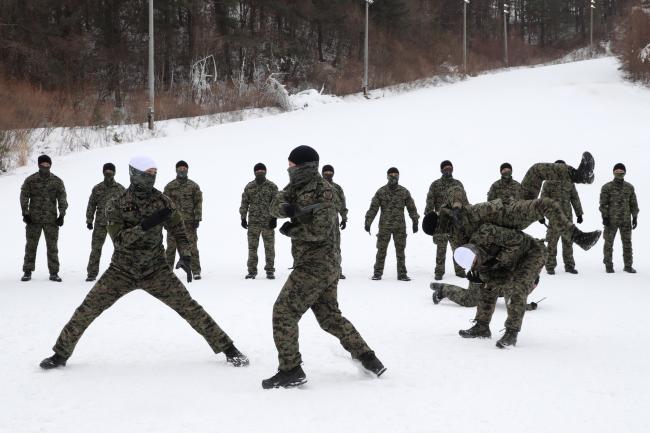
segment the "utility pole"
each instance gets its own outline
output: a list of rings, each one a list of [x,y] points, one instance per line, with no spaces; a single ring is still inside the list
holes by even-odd
[[[463,70],[464,74],[467,74],[467,6],[470,2],[470,0],[464,0],[463,5]]]
[[[594,9],[596,8],[595,4],[595,0],[590,0],[590,46],[593,51],[593,36],[594,16]]]
[[[504,62],[506,67],[509,66],[508,49],[508,31],[509,11],[509,7],[508,3],[504,3],[503,17],[504,29]]]
[[[153,0],[149,0],[149,48],[148,71],[149,99],[148,126],[149,130],[154,130],[154,27]]]
[[[362,87],[363,93],[365,97],[368,97],[368,74],[369,42],[369,7],[375,0],[365,0],[365,24],[364,47],[364,73]]]

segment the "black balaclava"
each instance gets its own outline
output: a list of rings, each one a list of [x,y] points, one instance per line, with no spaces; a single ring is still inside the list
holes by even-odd
[[[297,165],[288,168],[288,172],[290,180],[290,188],[293,190],[301,188],[314,179],[312,178],[319,176],[318,170],[319,160],[319,155],[314,149],[308,146],[302,145],[293,149],[289,156],[288,160]]]
[[[615,180],[623,181],[624,178],[626,173],[626,168],[624,164],[622,163],[618,163],[614,166],[613,171],[619,170],[623,170],[625,172],[623,173],[614,173]]]
[[[265,182],[266,178],[266,173],[267,169],[265,165],[262,162],[255,164],[254,168],[255,180],[257,184],[261,184]]]
[[[334,169],[332,165],[327,164],[322,167],[321,172],[324,178],[325,179],[329,182],[333,182]],[[331,174],[328,173],[332,172],[331,173]]]
[[[387,170],[387,175],[388,183],[389,187],[393,188],[397,186],[399,182],[399,171],[396,167],[392,167]]]
[[[510,163],[506,162],[502,164],[501,163],[500,169],[501,175],[504,180],[508,180],[512,179],[512,167]],[[505,174],[503,173],[504,169],[508,169],[510,170],[509,172]]]
[[[177,179],[183,181],[187,179],[188,177],[188,165],[185,161],[181,160],[176,163],[176,167]],[[179,167],[184,167],[187,169],[185,170],[179,170]]]
[[[38,157],[38,161],[39,173],[43,176],[48,176],[50,173],[50,171],[52,163],[51,158],[47,155],[43,154]],[[41,164],[43,163],[47,163],[51,166],[49,167],[42,167]]]
[[[102,170],[104,177],[104,182],[106,185],[110,185],[114,183],[114,179],[115,173],[116,172],[115,165],[109,162],[109,163],[104,164]]]
[[[453,175],[453,164],[448,160],[444,160],[446,161],[441,162],[440,167],[441,173],[443,177],[447,178],[451,178]]]
[[[143,171],[152,168],[157,168],[156,164],[151,158],[145,157],[134,157],[129,164],[130,187],[135,193],[136,197],[141,198],[146,198],[151,195],[156,178],[156,175],[152,175]]]

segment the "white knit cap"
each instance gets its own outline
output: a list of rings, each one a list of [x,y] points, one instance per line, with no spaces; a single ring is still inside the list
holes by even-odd
[[[457,264],[467,271],[471,269],[473,264],[476,257],[476,253],[466,246],[462,246],[457,248],[454,252],[454,259]]]
[[[129,165],[134,168],[141,171],[145,171],[152,168],[157,169],[156,162],[151,158],[147,156],[136,156],[130,159]]]

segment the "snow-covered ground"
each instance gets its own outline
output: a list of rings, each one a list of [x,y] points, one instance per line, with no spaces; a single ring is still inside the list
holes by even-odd
[[[52,170],[66,182],[70,207],[59,239],[62,284],[48,282],[44,244],[41,240],[33,282],[20,283],[24,238],[18,199],[20,184],[36,167],[23,168],[0,178],[0,199],[6,206],[0,214],[3,248],[0,264],[0,432],[297,432],[614,432],[647,432],[650,427],[650,382],[649,253],[648,239],[650,91],[621,81],[616,60],[609,58],[481,76],[455,84],[369,101],[347,100],[280,115],[185,132],[180,135],[55,157]],[[450,159],[472,202],[483,201],[502,161],[512,162],[517,180],[533,162],[561,159],[576,165],[583,150],[592,150],[598,162],[595,185],[578,186],[585,213],[585,229],[599,228],[598,196],[601,185],[610,180],[613,163],[625,162],[629,181],[636,185],[641,211],[638,228],[633,235],[637,275],[623,274],[620,242],[616,241],[616,274],[605,274],[602,262],[602,241],[591,251],[574,250],[579,274],[544,275],[531,299],[547,298],[536,312],[527,313],[517,347],[506,352],[494,348],[495,340],[463,341],[456,331],[470,326],[475,311],[444,302],[434,307],[428,287],[434,267],[434,245],[425,234],[408,235],[407,258],[411,283],[397,282],[393,249],[382,282],[369,281],[375,254],[375,239],[363,231],[363,219],[374,191],[385,183],[386,168],[395,165],[401,170],[401,183],[411,190],[421,214],[429,184],[439,176],[439,161]],[[236,370],[214,355],[199,335],[164,305],[141,291],[126,296],[91,325],[65,369],[43,372],[37,364],[50,350],[60,330],[92,285],[84,282],[91,233],[85,228],[85,206],[92,186],[101,180],[101,165],[110,160],[118,166],[117,179],[126,185],[128,158],[146,152],[159,162],[158,188],[173,178],[176,160],[189,161],[190,176],[204,188],[204,221],[199,232],[204,279],[188,286],[193,295],[251,358],[251,367]],[[351,217],[343,236],[343,268],[348,278],[339,285],[340,305],[389,369],[379,380],[364,374],[332,337],[322,332],[309,312],[301,323],[301,348],[309,381],[302,389],[263,391],[259,382],[275,372],[277,364],[271,329],[271,308],[291,265],[288,240],[277,234],[277,280],[244,280],[247,247],[245,231],[239,227],[239,197],[256,161],[266,162],[270,179],[282,186],[287,183],[286,161],[289,151],[298,144],[311,144],[336,170],[335,180],[345,188]],[[506,310],[500,301],[491,327],[494,335],[502,328]],[[542,225],[535,224],[528,232],[542,237]],[[110,241],[105,248],[102,266],[108,265]],[[464,283],[447,272],[446,281]]]

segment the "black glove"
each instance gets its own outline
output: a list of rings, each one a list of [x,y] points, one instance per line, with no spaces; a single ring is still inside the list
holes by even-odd
[[[483,282],[480,277],[480,276],[477,271],[470,271],[466,273],[466,278],[471,282],[475,283],[482,284]]]
[[[578,224],[582,224],[583,220],[583,216],[582,215],[578,215],[577,218],[577,220],[576,220]]]
[[[188,283],[192,282],[193,276],[192,277],[191,264],[191,257],[189,256],[182,256],[177,263],[176,268],[177,269],[183,269],[185,272],[187,276],[187,281]]]
[[[242,228],[247,229],[248,229],[248,224],[245,218],[242,218],[241,220],[241,224]]]
[[[345,230],[346,226],[346,220],[342,220],[344,221],[341,221],[340,226],[339,226],[341,230]]]
[[[546,225],[545,218],[541,218],[543,219],[538,220],[539,223],[543,225]]]
[[[292,218],[296,216],[300,209],[298,206],[287,203],[283,203],[281,206],[283,212],[288,218]]]
[[[417,222],[414,222],[412,227],[413,229],[413,233],[417,233],[419,229],[418,224]]]
[[[277,219],[275,218],[271,218],[269,222],[269,228],[271,229],[275,229],[277,226]]]
[[[531,302],[529,305],[530,310],[536,310],[538,305],[536,302]]]
[[[155,212],[149,216],[143,219],[140,224],[143,230],[147,231],[155,226],[160,224],[168,220],[171,216],[172,210],[166,207]]]
[[[93,230],[93,224],[91,223],[87,223],[87,226],[88,230]]]
[[[602,218],[603,226],[608,227],[609,227],[610,223],[610,221],[608,217],[604,217]]]
[[[194,223],[194,228],[195,230],[199,228],[200,225],[200,221],[199,220],[195,220]]]
[[[64,216],[62,215],[58,217],[56,221],[57,226],[61,227],[62,226],[64,225]]]
[[[23,215],[23,222],[26,224],[32,224],[33,222],[30,216],[31,215]]]
[[[364,230],[369,233],[370,233],[370,225],[366,224],[364,227]]]
[[[636,229],[637,225],[637,218],[636,216],[632,218],[632,229]]]
[[[285,235],[286,236],[290,236],[290,230],[297,226],[297,224],[288,221],[284,223],[279,230],[281,234]]]

